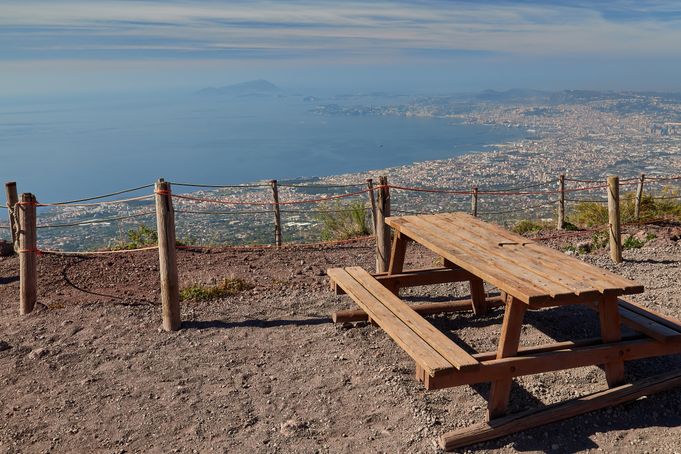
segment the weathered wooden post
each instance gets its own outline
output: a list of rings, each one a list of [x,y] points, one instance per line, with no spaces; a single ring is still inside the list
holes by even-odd
[[[477,217],[478,213],[478,187],[476,186],[472,188],[471,196],[472,194],[471,203],[471,214],[476,217]]]
[[[559,177],[558,188],[559,191],[557,223],[557,230],[564,230],[565,226],[565,175],[561,174]]]
[[[385,218],[390,216],[390,196],[387,177],[381,176],[379,179],[379,186],[377,205],[376,232],[376,249],[377,253],[376,260],[376,268],[377,272],[385,272],[388,268],[390,260],[391,247],[390,228],[385,222]]]
[[[18,248],[18,241],[16,228],[15,209],[15,205],[17,204],[18,200],[16,182],[8,182],[5,184],[6,194],[6,200],[8,212],[8,216],[12,239],[12,244],[15,252]]]
[[[273,194],[273,207],[275,218],[275,246],[280,247],[282,243],[281,214],[280,209],[278,191],[278,187],[277,180],[271,180],[270,182]]]
[[[641,173],[639,180],[637,188],[635,204],[635,216],[636,220],[640,220],[640,211],[643,193],[643,189],[645,177],[645,175]]]
[[[159,262],[162,308],[163,330],[168,331],[175,331],[181,328],[181,317],[179,301],[179,288],[176,253],[176,242],[174,208],[172,200],[171,185],[160,178],[155,187]]]
[[[36,212],[36,199],[34,195],[29,193],[22,193],[21,199],[18,203],[18,218],[19,246],[18,250],[20,261],[20,314],[23,315],[30,313],[34,308],[37,298],[37,256],[38,252],[37,245]]]
[[[366,181],[368,189],[368,196],[371,206],[372,233],[375,235],[377,230],[376,227],[377,218],[376,207],[375,193],[372,178],[368,178]]]
[[[609,235],[610,245],[610,255],[614,263],[622,263],[622,253],[621,234],[619,192],[619,178],[616,176],[610,176],[607,178],[608,194]]]

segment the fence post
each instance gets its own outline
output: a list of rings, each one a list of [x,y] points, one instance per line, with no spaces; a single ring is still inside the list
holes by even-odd
[[[643,189],[645,177],[645,175],[641,173],[639,180],[637,188],[635,204],[635,216],[636,220],[640,220],[640,211],[643,193]]]
[[[34,195],[29,193],[22,193],[20,202],[18,202],[19,246],[18,250],[20,261],[20,314],[23,315],[30,313],[34,308],[37,298],[37,253],[36,206],[36,199]]]
[[[374,187],[372,178],[368,178],[366,181],[368,189],[368,196],[370,201],[371,207],[372,232],[376,236],[377,228],[376,230],[377,221],[376,204]]]
[[[559,191],[558,209],[557,230],[564,230],[565,226],[565,175],[561,174],[559,177],[558,187]]]
[[[380,187],[378,193],[376,227],[376,268],[377,272],[385,272],[388,268],[390,260],[391,247],[390,228],[385,222],[385,218],[390,216],[390,195],[388,185],[387,177],[381,175],[379,182]]]
[[[622,257],[621,231],[620,218],[619,189],[619,178],[616,176],[611,176],[607,177],[608,195],[609,235],[610,249],[611,260],[612,259],[614,263],[622,263]]]
[[[477,186],[476,186],[472,188],[472,191],[471,196],[472,194],[471,203],[471,212],[473,216],[477,217],[478,215],[478,190],[479,190]]]
[[[155,187],[155,197],[157,221],[158,247],[162,306],[162,312],[163,330],[168,331],[175,331],[181,328],[181,318],[179,300],[179,287],[176,254],[175,220],[171,189],[171,185],[160,178]]]
[[[6,194],[6,198],[8,213],[9,224],[11,232],[12,242],[13,248],[15,252],[18,248],[18,241],[16,227],[15,211],[14,210],[18,200],[16,182],[8,182],[5,184]]]
[[[273,193],[273,198],[274,202],[273,206],[275,218],[275,246],[280,247],[282,244],[281,214],[280,211],[277,180],[271,180],[270,182]]]

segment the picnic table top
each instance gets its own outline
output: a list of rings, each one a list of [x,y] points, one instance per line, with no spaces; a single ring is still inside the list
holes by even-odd
[[[417,215],[387,218],[385,222],[396,231],[421,244],[457,266],[470,272],[504,292],[530,305],[537,306],[592,302],[602,295],[616,296],[643,292],[643,285],[599,268],[494,225],[464,213],[443,213],[430,215]]]

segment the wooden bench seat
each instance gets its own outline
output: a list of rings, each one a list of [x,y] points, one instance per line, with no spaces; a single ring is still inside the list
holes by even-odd
[[[335,286],[339,287],[348,295],[367,313],[371,320],[379,326],[408,354],[425,373],[432,377],[450,373],[455,369],[462,370],[472,370],[479,367],[479,362],[417,313],[369,273],[361,267],[331,268],[327,272]]]
[[[466,281],[476,278],[472,274],[460,268],[440,267],[438,268],[426,268],[414,270],[393,274],[386,272],[371,274],[374,278],[388,288],[394,287],[401,288]],[[330,283],[333,291],[338,295],[345,293],[343,289],[332,279]]]
[[[662,343],[681,340],[681,325],[673,319],[620,297],[617,301],[619,314],[621,323],[635,331],[643,334]],[[597,303],[587,304],[587,306],[595,310],[599,307]]]

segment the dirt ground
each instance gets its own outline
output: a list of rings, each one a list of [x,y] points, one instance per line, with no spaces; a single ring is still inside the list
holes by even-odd
[[[151,252],[89,258],[48,256],[39,257],[39,304],[32,315],[18,315],[18,258],[0,258],[0,451],[5,453],[90,452],[226,452],[300,453],[329,452],[438,453],[437,438],[442,432],[481,421],[485,417],[487,385],[426,392],[414,378],[414,363],[380,330],[364,323],[343,326],[330,323],[330,312],[353,306],[349,298],[331,294],[324,272],[328,267],[358,265],[373,268],[373,248],[369,242],[336,247],[216,252],[178,252],[181,283],[210,283],[225,277],[241,277],[256,286],[238,295],[206,303],[182,303],[183,330],[171,333],[161,332],[157,256]],[[681,389],[467,448],[461,452],[597,452],[666,453],[681,452]],[[648,290],[634,299],[666,313],[681,318],[681,242],[660,237],[639,250],[625,251],[626,262],[615,267],[600,253],[584,259],[641,281]],[[559,401],[605,388],[603,371],[590,367],[519,378],[513,390],[511,408],[517,410]],[[563,308],[529,312],[523,331],[523,345],[548,341],[591,337],[599,333],[596,314],[581,308]],[[500,308],[481,318],[467,313],[429,317],[436,326],[478,351],[494,351],[501,324]],[[631,380],[681,367],[680,356],[627,363],[627,377]],[[411,301],[443,301],[466,292],[458,285],[437,285],[403,292]],[[420,248],[409,246],[407,266],[431,265],[436,258]]]

